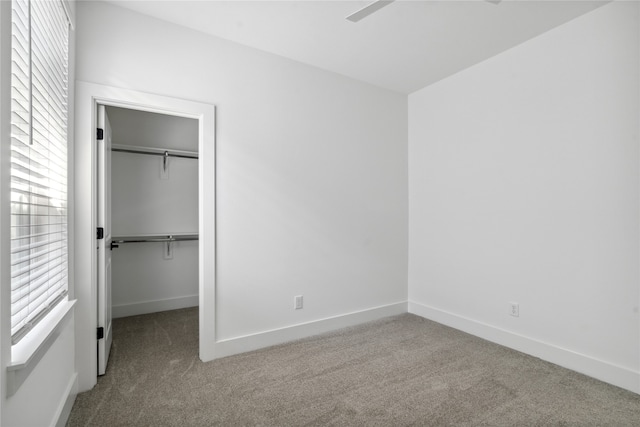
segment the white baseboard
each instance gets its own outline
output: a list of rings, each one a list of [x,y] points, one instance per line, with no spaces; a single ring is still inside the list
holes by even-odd
[[[70,380],[64,394],[64,398],[61,402],[53,421],[52,426],[58,427],[62,427],[66,426],[69,417],[74,403],[77,395],[78,385],[78,376],[75,372]]]
[[[461,316],[432,307],[414,302],[408,302],[408,312],[454,328],[496,343],[539,358],[566,368],[631,391],[640,394],[640,373],[582,354],[533,339]]]
[[[199,304],[199,299],[198,295],[193,295],[191,296],[180,297],[174,298],[140,302],[136,303],[117,305],[112,305],[112,314],[113,318],[118,318],[151,313],[198,306]]]
[[[305,323],[244,336],[218,341],[215,345],[215,359],[267,347],[339,329],[391,316],[407,313],[407,302],[401,302],[388,305]]]

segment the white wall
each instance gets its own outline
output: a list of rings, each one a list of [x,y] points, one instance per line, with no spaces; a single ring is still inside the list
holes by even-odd
[[[198,233],[198,159],[168,158],[167,166],[168,176],[165,180],[161,178],[163,163],[163,157],[119,152],[112,152],[112,231],[115,236],[123,236],[145,234],[157,234]]]
[[[134,243],[120,244],[119,248],[114,250],[112,254],[112,309],[114,318],[123,317],[196,306],[198,305],[198,241],[193,241],[172,242],[172,259],[167,259],[162,255],[165,248],[165,243]]]
[[[35,365],[30,365],[31,372],[15,393],[7,398],[7,367],[11,362],[10,321],[10,291],[9,246],[9,195],[8,178],[9,174],[10,102],[10,60],[11,2],[1,1],[0,6],[0,27],[2,34],[0,38],[0,121],[1,125],[0,164],[0,233],[2,237],[0,245],[1,268],[0,311],[0,423],[3,427],[24,426],[47,426],[65,423],[76,393],[76,384],[74,346],[74,327],[73,312],[61,323],[59,333]],[[70,72],[70,94],[69,99],[73,99],[75,34],[72,30],[70,34],[69,68]],[[70,105],[69,129],[69,140],[73,142],[73,105]],[[73,277],[70,277],[70,294],[73,295]],[[75,9],[75,4],[70,2],[72,13]],[[33,410],[36,401],[38,410]],[[70,241],[74,240],[70,231]],[[71,157],[73,151],[71,146],[70,153]]]
[[[4,427],[36,427],[60,425],[64,425],[69,415],[75,397],[77,386],[75,370],[74,345],[74,318],[72,316],[66,320],[64,325],[55,341],[22,384],[15,394],[3,400],[2,420],[0,424]]]
[[[198,234],[198,160],[175,157],[169,157],[167,164],[168,174],[163,178],[163,157],[113,151],[112,156],[112,233],[115,238],[122,236]],[[194,306],[198,306],[198,241],[171,242],[171,257],[166,257],[166,243],[124,243],[112,251],[112,306],[114,318]],[[114,144],[129,146],[140,146],[198,152],[198,120],[111,107],[106,107],[112,128],[112,140]]]
[[[78,7],[78,56],[77,79],[215,104],[217,108],[217,220],[216,329],[219,340],[233,341],[251,335],[391,305],[397,309],[406,308],[407,246],[407,97],[321,70],[146,17],[112,5],[96,2],[81,2]],[[303,310],[293,310],[293,296],[303,294],[306,302]]]
[[[637,2],[612,3],[409,96],[409,306],[411,311],[460,328],[639,392],[640,335],[638,310],[639,296],[639,97],[639,15]],[[509,301],[520,303],[520,318],[508,316]]]
[[[148,147],[161,147],[175,150],[198,151],[198,121],[194,119],[129,109],[110,106],[106,108],[112,127],[112,138],[115,144],[121,144]]]

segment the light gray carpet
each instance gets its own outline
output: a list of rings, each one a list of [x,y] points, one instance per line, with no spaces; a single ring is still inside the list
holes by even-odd
[[[107,373],[92,391],[78,395],[68,426],[309,426],[330,425],[351,426],[457,425],[464,426],[493,425],[567,425],[640,426],[640,396],[562,368],[410,314],[402,315],[275,347],[204,363],[197,356],[197,309],[187,309],[115,320],[114,325],[114,342]]]

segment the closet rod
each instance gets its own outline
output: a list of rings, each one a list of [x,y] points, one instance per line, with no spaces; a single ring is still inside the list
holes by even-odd
[[[167,157],[172,157],[194,159],[198,159],[199,157],[197,153],[189,152],[185,152],[174,150],[166,150],[158,148],[135,147],[117,146],[114,144],[112,147],[111,151],[120,152],[139,154],[153,155]]]
[[[117,244],[124,243],[133,243],[156,242],[165,242],[182,241],[186,241],[199,240],[199,236],[196,234],[192,235],[182,235],[150,236],[142,236],[120,237],[113,237],[112,242]]]

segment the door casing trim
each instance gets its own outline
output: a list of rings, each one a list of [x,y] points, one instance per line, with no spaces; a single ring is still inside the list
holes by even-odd
[[[93,249],[96,245],[96,121],[98,104],[189,118],[198,120],[199,125],[199,253],[199,355],[202,361],[214,360],[216,343],[215,326],[216,301],[215,296],[216,225],[215,206],[216,189],[215,176],[215,141],[216,133],[214,105],[81,81],[76,81],[74,158],[69,160],[73,167],[73,203],[71,225],[74,229],[73,271],[73,282],[70,286],[71,297],[77,300],[75,315],[76,367],[78,374],[78,392],[90,390],[97,382],[97,366],[95,333],[97,322],[97,264]]]

